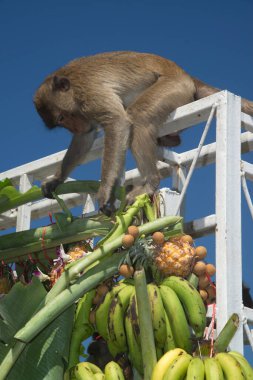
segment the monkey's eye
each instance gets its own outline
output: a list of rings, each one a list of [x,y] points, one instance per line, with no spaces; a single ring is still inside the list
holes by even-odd
[[[60,114],[57,118],[56,122],[57,124],[61,124],[63,122],[64,118],[64,116]]]

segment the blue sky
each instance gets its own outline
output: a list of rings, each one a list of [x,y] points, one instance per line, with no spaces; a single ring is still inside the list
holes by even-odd
[[[45,0],[41,1],[23,0],[0,0],[0,35],[1,57],[0,61],[1,83],[1,129],[0,170],[1,172],[66,148],[70,140],[70,134],[62,129],[50,132],[46,130],[35,111],[32,101],[33,94],[46,75],[74,58],[104,51],[123,50],[131,50],[156,53],[175,61],[191,74],[214,86],[231,91],[246,98],[253,99],[253,50],[252,46],[253,28],[252,20],[253,10],[253,0],[233,0],[194,1],[174,0]],[[214,213],[214,167],[195,172],[187,196],[187,220]],[[252,220],[243,200],[244,260],[243,258],[244,278],[253,289],[252,267],[253,269],[252,244],[249,238],[252,230]],[[193,148],[197,145],[201,130],[200,127],[183,132],[183,145],[175,150],[179,152]],[[99,179],[99,163],[90,163],[83,171],[77,170],[74,174],[78,179]],[[197,243],[207,245],[209,261],[214,261],[214,237],[197,240]],[[215,132],[211,130],[208,141],[213,141]],[[129,158],[126,166],[133,167],[133,161]],[[252,163],[252,153],[245,156]],[[253,192],[252,184],[249,189]]]

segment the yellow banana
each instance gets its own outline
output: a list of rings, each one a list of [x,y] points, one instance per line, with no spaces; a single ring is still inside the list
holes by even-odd
[[[187,374],[187,370],[190,363],[192,359],[192,356],[186,353],[177,357],[171,364],[166,371],[163,380],[179,380],[184,379],[185,375]]]
[[[206,358],[205,360],[204,358],[205,377],[206,380],[223,380],[224,378],[222,369],[220,363],[214,358]]]
[[[117,293],[125,287],[128,286],[123,282],[121,282],[121,283],[114,286],[110,292],[107,292],[102,302],[98,307],[96,310],[96,328],[99,334],[106,340],[108,339],[108,325],[107,321],[109,309],[112,299]]]
[[[238,352],[232,351],[231,350],[228,354],[235,358],[239,363],[241,367],[245,377],[248,380],[252,380],[253,378],[253,369],[249,363],[243,355]]]
[[[112,361],[108,363],[107,364],[105,367],[105,380],[125,380],[123,372],[120,366],[116,362]]]
[[[127,351],[127,344],[124,325],[124,316],[129,303],[130,298],[134,291],[134,286],[130,285],[126,286],[113,297],[110,305],[108,315],[108,334],[110,341],[114,343],[119,348],[119,352],[123,353]]]
[[[166,338],[164,348],[164,352],[166,352],[172,349],[176,348],[176,346],[173,335],[170,323],[166,313],[165,314],[166,332]]]
[[[176,294],[171,288],[167,286],[161,285],[159,289],[161,294],[164,307],[169,320],[173,335],[176,347],[182,348],[189,353],[192,352],[192,344],[190,331],[183,307]]]
[[[176,348],[165,353],[161,358],[156,364],[153,370],[151,380],[162,380],[165,373],[168,368],[172,363],[175,359],[183,354],[186,354],[186,351],[182,350],[184,349]]]
[[[155,284],[154,284],[149,283],[147,287],[148,292],[151,311],[153,331],[154,331],[154,337],[156,345],[160,348],[163,348],[165,344],[166,338],[166,330],[165,313],[163,304],[159,289]]]
[[[126,334],[129,353],[129,358],[131,362],[131,363],[139,373],[141,375],[143,375],[143,364],[142,357],[141,348],[140,344],[136,340],[132,326],[130,315],[130,309],[128,306],[127,312],[125,318],[125,328]]]
[[[241,380],[245,379],[244,375],[239,363],[238,362],[235,358],[230,355],[226,353],[218,353],[215,358],[219,362],[224,373],[224,378],[229,379]]]
[[[105,375],[102,373],[96,373],[98,374],[94,374],[95,379],[98,380],[104,380],[105,379]]]
[[[188,367],[187,372],[186,380],[204,380],[205,376],[205,373],[203,361],[198,357],[193,357]]]
[[[74,369],[74,375],[76,378],[76,380],[95,380],[95,377],[93,372],[89,366],[88,366],[86,362],[81,362],[76,365]]]
[[[170,276],[165,279],[162,284],[168,286],[175,291],[179,299],[183,305],[187,318],[190,325],[194,331],[197,337],[202,337],[206,326],[206,309],[203,301],[199,293],[196,288],[185,279],[180,277]]]

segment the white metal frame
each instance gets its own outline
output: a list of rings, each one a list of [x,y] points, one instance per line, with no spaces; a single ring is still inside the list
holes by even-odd
[[[160,160],[158,166],[162,177],[172,176],[173,188],[181,193],[187,181],[190,166],[194,162],[194,168],[216,163],[216,199],[215,214],[206,216],[200,219],[186,223],[185,228],[196,237],[215,232],[216,240],[216,257],[217,315],[217,333],[221,330],[229,317],[233,312],[237,312],[242,322],[239,329],[231,343],[231,348],[243,352],[243,327],[253,349],[252,332],[248,325],[253,323],[253,311],[242,304],[242,267],[241,244],[241,175],[243,180],[243,187],[249,207],[253,208],[245,184],[246,179],[253,181],[253,165],[241,160],[241,153],[253,151],[253,118],[241,112],[241,98],[227,91],[223,91],[179,108],[170,115],[166,123],[160,130],[160,136],[179,131],[208,120],[211,112],[216,111],[216,142],[203,146],[204,138],[200,143],[198,148],[180,154],[164,149],[160,149]],[[62,151],[57,153],[4,172],[0,174],[0,180],[10,178],[23,191],[29,189],[33,181],[42,179],[53,174],[63,158],[66,151]],[[46,216],[48,212],[59,210],[56,201],[44,199],[7,212],[0,216],[0,227],[8,229],[16,224],[16,230],[29,229],[31,219],[35,219]],[[70,194],[63,197],[69,207],[84,204],[85,212],[95,211],[94,195],[88,195]],[[98,137],[84,163],[101,157],[103,138]],[[126,183],[139,181],[140,175],[136,168],[125,173]],[[163,207],[164,213],[173,212],[167,204],[170,194],[165,191],[163,201],[167,207]],[[181,203],[180,196],[174,198]],[[241,133],[241,126],[247,131]],[[181,213],[184,205],[180,203]]]

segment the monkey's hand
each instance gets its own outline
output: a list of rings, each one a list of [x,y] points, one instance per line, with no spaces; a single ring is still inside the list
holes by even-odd
[[[41,187],[43,195],[47,198],[52,199],[54,198],[52,194],[55,190],[59,184],[63,183],[63,181],[55,177],[55,178],[52,179],[44,182],[42,183]]]

